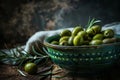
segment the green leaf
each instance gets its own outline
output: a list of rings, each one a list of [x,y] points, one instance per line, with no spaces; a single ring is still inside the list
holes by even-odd
[[[39,72],[37,73],[40,74],[45,73],[50,71],[51,69],[52,71],[53,65],[50,66],[46,67]]]
[[[86,24],[87,29],[91,28],[94,24],[101,22],[101,20],[96,20],[95,18],[91,19],[89,18],[87,25]]]
[[[62,76],[57,76],[59,75],[55,76],[52,76],[52,78],[56,78],[60,79],[66,77],[66,75]]]
[[[34,61],[35,64],[39,64],[44,58],[41,58]]]
[[[35,54],[41,56],[45,56],[41,54],[36,51],[34,46],[32,46],[32,49]]]
[[[21,75],[25,77],[26,76],[27,76],[24,72],[19,69],[16,70],[21,74]]]
[[[40,74],[40,76],[43,76],[52,75],[52,72],[51,71],[44,73]]]

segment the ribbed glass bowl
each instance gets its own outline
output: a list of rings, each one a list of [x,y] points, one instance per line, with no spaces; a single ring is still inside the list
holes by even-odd
[[[51,58],[54,63],[67,70],[74,73],[92,73],[102,71],[104,69],[106,69],[113,65],[119,58],[120,54],[120,42],[113,43],[109,44],[105,44],[92,46],[88,45],[80,46],[62,46],[50,44],[51,41],[59,38],[59,35],[53,35],[55,36],[51,36],[46,38],[45,37],[44,44],[46,48],[44,48],[44,50]]]

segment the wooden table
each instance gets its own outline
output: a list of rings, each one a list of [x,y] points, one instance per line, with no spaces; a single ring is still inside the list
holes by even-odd
[[[59,78],[53,78],[49,77],[42,79],[43,80],[120,80],[120,67],[119,65],[115,66],[111,69],[109,70],[107,70],[109,71],[98,76],[94,76],[82,77],[66,76],[66,77],[58,79]],[[5,64],[1,64],[0,67],[0,80],[41,80],[40,78],[40,76],[38,75],[29,75],[25,76],[25,77],[20,74],[17,70],[16,66],[7,65]],[[61,69],[62,72],[59,74],[56,75],[65,75],[63,74],[67,72],[66,71]],[[54,67],[53,71],[57,71],[58,67],[60,69],[57,65],[54,65]],[[40,67],[41,70],[45,68],[44,67]]]

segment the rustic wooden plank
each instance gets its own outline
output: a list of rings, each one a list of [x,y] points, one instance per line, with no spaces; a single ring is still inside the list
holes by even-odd
[[[120,70],[119,66],[120,68],[119,64],[118,66],[114,66],[112,70],[111,68],[108,72],[109,73],[105,73],[99,76],[94,76],[84,77],[80,77],[68,76],[58,79],[60,78],[53,78],[55,77],[50,78],[50,76],[46,78],[42,79],[43,80],[120,80]],[[16,70],[16,66],[14,66],[2,64],[0,66],[0,79],[3,80],[41,80],[39,75],[28,75],[25,77],[19,74],[20,73]],[[57,74],[53,76],[62,76],[67,73],[67,71],[60,68],[59,66],[55,65],[54,64],[54,68],[52,72],[54,72]],[[39,67],[42,69],[44,69],[44,67]],[[57,73],[58,71],[58,75]]]

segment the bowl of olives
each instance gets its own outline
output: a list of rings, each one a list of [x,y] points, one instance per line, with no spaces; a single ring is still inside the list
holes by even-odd
[[[80,26],[77,26],[72,29],[74,30],[68,30],[66,29],[57,34],[45,38],[44,43],[45,47],[44,50],[50,57],[54,63],[67,70],[74,73],[92,73],[99,72],[105,69],[110,67],[111,65],[117,61],[120,55],[120,45],[119,38],[115,37],[115,35],[114,30],[110,29],[102,30],[102,27],[99,25],[93,25],[89,28],[85,29]]]

